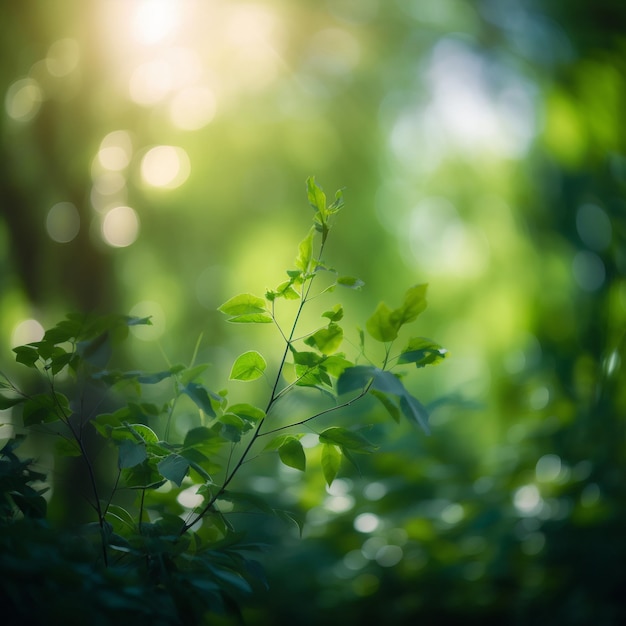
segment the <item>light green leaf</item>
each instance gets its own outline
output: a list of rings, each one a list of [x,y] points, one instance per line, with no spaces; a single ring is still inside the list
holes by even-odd
[[[337,284],[344,287],[356,290],[360,290],[365,284],[361,279],[355,277],[349,276],[342,276],[337,279]]]
[[[252,381],[262,376],[267,366],[266,362],[262,355],[256,351],[248,351],[239,356],[233,364],[230,375],[230,380]]]
[[[310,176],[307,180],[307,192],[308,200],[312,208],[319,212],[324,219],[326,216],[326,196],[322,189],[315,182],[315,178]]]
[[[313,241],[315,234],[315,229],[311,228],[305,238],[300,242],[298,250],[298,255],[295,261],[296,268],[302,272],[307,273],[309,272],[312,260],[313,246]]]
[[[269,313],[252,313],[254,314],[239,315],[241,316],[234,317],[228,320],[231,323],[240,323],[259,324],[272,323],[273,319]]]
[[[422,311],[423,312],[427,307],[426,294],[428,284],[419,284],[409,288],[405,294],[404,302],[401,307],[393,312],[393,316],[399,327],[407,323],[414,321]]]
[[[229,406],[228,411],[242,418],[247,421],[256,422],[265,417],[265,412],[259,408],[247,403],[238,403]]]
[[[304,472],[306,468],[306,458],[303,447],[299,440],[294,437],[288,437],[286,441],[278,448],[278,453],[282,463],[286,465]]]
[[[260,313],[265,311],[265,301],[264,299],[248,293],[244,293],[233,297],[219,307],[218,310],[227,315],[233,316],[237,316],[255,313]]]
[[[339,322],[343,318],[344,314],[343,308],[341,304],[336,304],[332,309],[323,313],[322,316],[328,318],[332,322]]]
[[[372,338],[378,341],[383,342],[393,341],[397,336],[399,326],[393,317],[393,312],[384,302],[380,302],[372,316],[366,321],[366,329]]]
[[[321,460],[321,464],[324,477],[329,488],[336,477],[340,467],[342,458],[342,453],[340,448],[336,445],[328,443],[324,443],[322,449]]]
[[[203,364],[178,372],[180,375],[180,380],[181,384],[186,385],[189,383],[194,381],[208,368],[208,364]]]
[[[317,331],[311,336],[304,340],[304,343],[319,350],[323,354],[331,354],[337,351],[340,346],[343,339],[343,329],[334,322],[330,322],[328,326]]]

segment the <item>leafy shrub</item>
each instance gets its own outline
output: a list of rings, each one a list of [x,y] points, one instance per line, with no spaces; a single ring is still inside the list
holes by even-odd
[[[111,367],[113,357],[132,326],[151,324],[148,317],[70,315],[45,333],[42,340],[15,348],[16,361],[37,372],[47,387],[41,393],[25,394],[3,376],[0,410],[19,406],[24,427],[55,434],[54,460],[78,456],[88,479],[92,521],[77,528],[58,528],[46,520],[45,476],[33,469],[31,460],[19,460],[14,451],[25,435],[9,440],[0,452],[0,532],[3,610],[10,623],[109,623],[123,615],[136,623],[165,624],[201,623],[209,614],[237,615],[246,596],[268,585],[257,554],[263,548],[235,528],[225,511],[255,511],[288,520],[294,517],[255,493],[231,489],[242,468],[255,455],[277,454],[282,464],[305,472],[308,457],[300,439],[324,416],[335,413],[339,422],[316,432],[321,450],[321,470],[328,486],[332,484],[344,459],[353,462],[355,455],[372,453],[376,447],[364,434],[364,425],[346,427],[340,420],[342,411],[367,395],[375,397],[396,422],[403,416],[428,431],[428,413],[392,368],[400,364],[419,368],[442,361],[446,350],[426,337],[409,337],[394,354],[402,327],[414,321],[426,307],[426,284],[411,286],[396,309],[381,302],[359,332],[358,353],[350,360],[342,350],[344,309],[339,303],[321,313],[322,323],[311,331],[301,332],[303,308],[310,302],[339,288],[360,289],[363,284],[358,278],[341,275],[324,262],[323,255],[334,217],[344,205],[341,191],[329,206],[324,193],[311,177],[307,182],[308,201],[314,211],[313,225],[298,247],[297,258],[281,283],[261,296],[247,293],[234,296],[218,308],[232,324],[271,324],[277,329],[283,348],[274,373],[260,352],[250,348],[235,359],[228,378],[239,381],[268,380],[269,392],[264,407],[229,398],[227,391],[209,389],[203,380],[207,365],[174,365],[163,371],[130,371]],[[323,409],[312,409],[306,417],[285,421],[277,408],[296,389],[312,389],[329,399]],[[183,398],[195,406],[198,419],[181,437],[172,434],[172,424]],[[166,381],[171,383],[172,393],[165,403],[151,402],[146,390]],[[366,336],[382,347],[378,364],[370,359]],[[278,319],[276,308],[294,306],[287,328]],[[188,507],[181,495],[191,488],[198,501]],[[91,441],[95,430],[101,441],[95,453]]]

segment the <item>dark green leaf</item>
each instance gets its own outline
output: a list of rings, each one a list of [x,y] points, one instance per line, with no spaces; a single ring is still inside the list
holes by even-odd
[[[395,420],[393,421],[399,422],[400,418],[400,410],[398,406],[389,395],[376,389],[371,389],[369,393],[380,401],[391,416]]]
[[[208,415],[212,417],[217,416],[211,402],[211,397],[217,402],[221,403],[222,397],[210,391],[200,384],[194,382],[190,382],[181,389],[182,393],[186,394],[194,403]]]
[[[56,392],[54,393],[36,395],[26,401],[23,408],[22,417],[24,426],[30,426],[40,423],[48,423],[56,421],[60,419],[69,417],[71,413],[67,397],[62,394]]]
[[[0,394],[0,410],[5,410],[14,406],[21,403],[26,402],[27,399],[24,397],[8,397],[4,395]]]
[[[426,434],[430,434],[430,430],[428,424],[428,420],[429,418],[428,413],[424,406],[415,398],[407,392],[400,398],[400,405],[405,416],[411,421],[415,422],[423,429]]]
[[[26,345],[28,346],[20,346],[12,349],[16,356],[16,361],[20,363],[29,367],[35,367],[35,363],[39,360],[39,352],[35,347]]]
[[[319,436],[320,442],[326,444],[332,444],[340,446],[344,450],[350,450],[361,453],[368,453],[372,452],[377,448],[374,445],[358,433],[346,429],[342,427],[330,427],[322,432]]]
[[[282,463],[286,465],[304,472],[306,468],[306,458],[303,447],[299,440],[294,437],[288,437],[282,445],[278,449],[278,453]]]
[[[118,466],[120,469],[131,468],[143,462],[147,457],[146,444],[126,439],[120,442],[118,452]]]
[[[436,364],[443,360],[446,356],[447,351],[439,345],[429,339],[421,337],[411,338],[406,348],[403,351],[398,359],[398,363],[415,363],[416,367],[420,368],[432,364]]]
[[[82,455],[82,451],[77,441],[74,439],[59,438],[55,443],[55,453],[62,457],[77,457]]]
[[[180,486],[189,469],[190,465],[187,459],[177,454],[172,454],[158,462],[157,468],[162,476]]]

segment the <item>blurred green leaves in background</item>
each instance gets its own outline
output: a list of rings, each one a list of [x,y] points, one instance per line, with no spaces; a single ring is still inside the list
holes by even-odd
[[[276,354],[261,326],[232,334],[216,308],[234,293],[257,293],[288,265],[308,207],[301,205],[305,179],[313,173],[327,190],[342,187],[349,208],[338,217],[326,260],[366,283],[361,293],[343,295],[344,327],[376,328],[383,338],[393,332],[392,316],[385,308],[368,321],[379,300],[400,303],[406,285],[429,283],[429,308],[421,316],[423,331],[451,351],[445,365],[422,373],[413,390],[431,412],[431,437],[419,437],[403,420],[383,447],[326,487],[322,473],[295,482],[287,469],[246,478],[251,488],[307,513],[302,540],[283,536],[284,528],[261,528],[284,546],[271,558],[270,591],[247,616],[251,623],[354,623],[373,619],[400,624],[418,619],[483,624],[617,624],[625,620],[620,594],[624,584],[624,335],[626,312],[626,141],[622,119],[626,104],[626,7],[619,1],[330,0],[323,2],[154,0],[30,1],[0,8],[2,109],[0,115],[0,341],[2,369],[14,375],[11,348],[40,339],[44,330],[72,311],[151,316],[152,326],[134,326],[127,364],[150,360],[163,369],[192,353],[201,333],[198,358],[225,372],[253,340],[262,355]],[[424,359],[437,359],[438,344],[408,345],[407,371]],[[0,438],[12,437],[11,406],[2,409]],[[376,430],[386,407],[375,403],[353,410],[370,412]],[[332,343],[332,317],[322,310],[331,330],[310,340],[317,344]],[[255,375],[253,358],[235,377]],[[359,335],[343,337],[358,347]],[[332,469],[332,451],[322,461]]]

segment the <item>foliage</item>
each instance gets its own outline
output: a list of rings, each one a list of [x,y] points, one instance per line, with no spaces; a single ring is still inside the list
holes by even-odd
[[[333,219],[343,206],[343,193],[339,191],[331,204],[312,177],[307,182],[308,199],[314,213],[312,228],[300,243],[293,268],[286,271],[287,278],[262,296],[246,293],[234,296],[218,308],[234,324],[271,324],[277,329],[283,348],[274,372],[261,352],[250,348],[237,357],[230,370],[230,381],[266,380],[269,391],[264,407],[229,398],[228,391],[211,389],[202,381],[207,365],[177,364],[160,371],[116,370],[114,357],[133,326],[150,325],[150,319],[118,315],[98,316],[71,314],[46,332],[41,340],[14,349],[16,361],[38,373],[46,387],[38,393],[24,393],[3,377],[0,408],[20,407],[24,428],[55,435],[54,467],[65,457],[78,458],[87,474],[92,520],[76,529],[58,529],[46,521],[45,475],[32,469],[32,461],[21,461],[13,452],[24,436],[9,440],[1,452],[3,550],[2,565],[7,610],[17,620],[41,618],[73,622],[71,612],[96,623],[109,623],[121,614],[142,623],[177,624],[201,623],[210,612],[237,616],[246,597],[268,585],[257,555],[264,547],[238,530],[229,518],[229,512],[251,510],[289,520],[291,515],[255,494],[235,491],[231,487],[244,465],[260,455],[275,454],[283,465],[304,472],[308,464],[302,437],[313,432],[321,449],[320,470],[328,487],[334,483],[345,459],[354,464],[354,455],[374,453],[377,446],[363,434],[364,424],[346,424],[341,412],[368,395],[375,397],[396,422],[401,415],[428,432],[428,415],[424,406],[411,394],[396,366],[407,365],[419,369],[444,359],[446,351],[428,338],[410,336],[399,350],[395,349],[402,330],[426,308],[426,284],[409,288],[397,309],[380,303],[366,323],[367,336],[375,342],[371,349],[362,330],[355,358],[343,352],[342,304],[336,304],[322,313],[322,324],[302,332],[302,311],[312,301],[341,287],[360,290],[363,281],[337,273],[323,258]],[[307,417],[283,421],[279,406],[298,389],[326,398],[324,408],[312,408]],[[172,433],[180,404],[185,398],[195,406],[199,422],[179,437]],[[171,384],[170,399],[159,404],[150,401],[146,390],[162,384]],[[277,309],[292,304],[295,308],[287,328],[278,320]],[[336,414],[337,423],[317,430],[316,424],[329,414]],[[95,449],[91,440],[95,430],[100,439]],[[33,608],[30,599],[36,596],[41,609]]]

